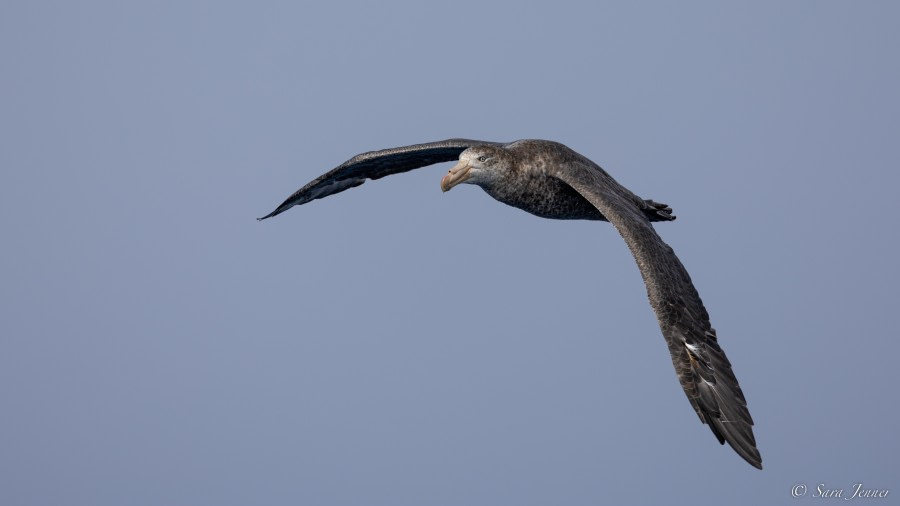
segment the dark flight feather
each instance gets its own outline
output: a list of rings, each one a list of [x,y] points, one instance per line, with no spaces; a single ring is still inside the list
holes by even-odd
[[[277,215],[296,205],[301,205],[316,199],[326,197],[363,184],[366,179],[379,179],[386,176],[405,172],[437,163],[456,160],[461,152],[475,145],[500,145],[496,143],[463,139],[449,139],[441,141],[367,152],[355,156],[328,172],[320,176],[301,188],[289,197],[272,212],[257,220],[263,220]]]

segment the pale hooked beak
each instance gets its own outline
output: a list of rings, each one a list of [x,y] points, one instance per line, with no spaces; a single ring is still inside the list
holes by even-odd
[[[459,184],[467,180],[470,176],[469,172],[470,168],[469,162],[465,160],[460,160],[442,179],[440,185],[443,192],[448,191],[458,184]]]

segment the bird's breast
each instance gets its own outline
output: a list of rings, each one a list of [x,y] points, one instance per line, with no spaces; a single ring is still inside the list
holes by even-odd
[[[540,176],[518,177],[501,185],[496,185],[482,188],[496,200],[543,218],[554,219],[579,220],[601,220],[606,221],[605,217],[589,202],[570,186],[555,177],[541,175]]]

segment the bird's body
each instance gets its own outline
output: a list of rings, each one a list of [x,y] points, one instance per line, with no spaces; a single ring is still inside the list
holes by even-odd
[[[501,147],[491,146],[480,146],[478,151],[489,153],[496,158],[503,157],[512,169],[505,172],[502,181],[479,185],[487,193],[500,202],[520,209],[542,218],[572,220],[595,220],[608,221],[598,209],[568,184],[556,177],[554,169],[559,163],[580,164],[608,177],[602,169],[591,161],[565,146],[556,142],[536,140],[521,140]],[[672,216],[665,213],[666,206],[648,201],[643,201],[626,189],[620,186],[631,200],[642,209],[651,221],[673,220]]]
[[[669,348],[678,378],[691,404],[704,424],[708,424],[720,443],[727,442],[750,464],[761,469],[761,460],[752,431],[753,423],[737,380],[710,324],[708,315],[687,272],[670,247],[656,233],[650,222],[674,220],[669,207],[650,200],[643,200],[617,182],[595,163],[560,143],[540,140],[522,140],[506,144],[451,138],[445,141],[395,148],[358,155],[303,187],[263,219],[276,215],[292,207],[360,185],[368,178],[375,179],[443,161],[460,160],[440,182],[444,192],[463,182],[478,185],[496,200],[543,218],[600,220],[612,223],[622,236],[635,258],[647,288],[649,299]]]
[[[580,220],[599,220],[608,221],[595,207],[577,193],[573,188],[557,178],[553,177],[548,170],[552,159],[568,159],[577,154],[562,145],[545,141],[518,141],[503,147],[487,146],[479,147],[479,152],[485,152],[497,158],[503,157],[511,169],[503,173],[504,177],[501,181],[478,185],[493,198],[503,203],[523,210],[539,217],[551,219]]]

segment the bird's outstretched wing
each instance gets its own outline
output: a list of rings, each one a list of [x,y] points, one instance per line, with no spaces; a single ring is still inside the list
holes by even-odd
[[[299,205],[343,191],[363,184],[366,179],[377,179],[390,175],[408,171],[437,163],[456,160],[461,153],[471,146],[488,144],[501,145],[497,143],[464,139],[450,139],[446,140],[369,152],[357,155],[330,171],[320,176],[301,188],[289,197],[271,213],[259,219],[261,220],[275,216],[294,206]]]
[[[636,260],[647,288],[649,301],[655,312],[663,335],[667,342],[678,378],[693,407],[703,423],[707,424],[722,445],[725,441],[752,466],[762,469],[761,459],[752,430],[753,422],[746,405],[746,401],[728,359],[718,343],[715,331],[710,324],[708,314],[686,270],[673,251],[657,234],[641,209],[642,201],[594,164],[585,159],[581,162],[569,163],[556,169],[555,176],[569,185],[595,206],[616,228],[627,244]]]

